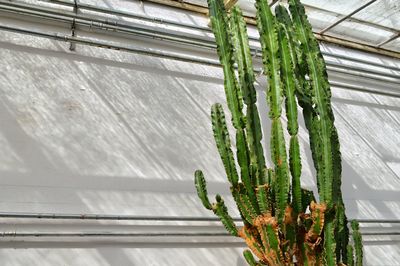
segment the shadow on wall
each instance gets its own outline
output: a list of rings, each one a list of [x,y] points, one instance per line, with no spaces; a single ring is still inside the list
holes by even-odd
[[[78,46],[76,54],[67,53],[62,46],[49,41],[52,48],[17,46],[5,40],[0,43],[0,54],[3,63],[0,67],[0,120],[3,125],[0,129],[0,142],[7,152],[0,155],[0,206],[2,211],[73,213],[90,213],[199,216],[212,214],[204,210],[194,193],[193,173],[196,168],[204,168],[212,192],[229,192],[212,137],[209,114],[211,104],[225,101],[220,69],[214,68]],[[335,91],[333,100],[343,155],[343,190],[350,218],[398,218],[400,183],[396,165],[400,164],[400,134],[397,129],[400,119],[399,100],[378,99],[373,96],[353,92]],[[151,252],[114,249],[100,249],[83,252],[92,258],[103,258],[110,262],[103,265],[131,265],[140,259],[152,261]],[[194,255],[220,259],[217,251],[202,249],[200,253],[192,251],[184,258],[197,266]],[[224,256],[235,256],[228,265],[243,265],[240,249],[225,249]],[[307,152],[303,157],[304,173],[311,177],[313,173],[311,155]],[[168,265],[174,265],[172,261],[183,254],[177,250],[172,257],[162,250],[161,259]],[[263,123],[264,144],[269,151],[269,124]],[[267,121],[267,109],[265,101],[260,101],[263,120]],[[308,151],[307,140],[303,123],[301,139],[304,149]],[[46,256],[44,252],[30,250],[28,256]],[[306,182],[307,187],[315,183],[310,177]],[[367,255],[370,264],[375,266],[373,257]],[[384,132],[391,132],[390,138],[384,137]],[[228,198],[229,207],[234,207],[232,200]],[[260,92],[266,84],[261,82]]]

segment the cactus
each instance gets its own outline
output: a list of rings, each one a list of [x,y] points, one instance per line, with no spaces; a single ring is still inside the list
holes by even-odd
[[[349,232],[341,190],[341,160],[339,142],[330,100],[331,94],[324,61],[300,0],[288,0],[290,13],[285,7],[278,5],[273,13],[266,0],[256,0],[257,22],[262,50],[263,68],[268,80],[267,99],[270,108],[269,117],[271,121],[270,143],[272,167],[267,166],[261,141],[262,137],[261,123],[256,103],[257,97],[254,85],[255,78],[245,22],[241,10],[236,6],[228,13],[225,9],[223,0],[208,0],[210,19],[217,46],[217,50],[224,74],[224,86],[228,108],[231,114],[232,124],[235,131],[236,157],[235,155],[222,105],[217,103],[212,106],[211,115],[213,134],[231,189],[232,194],[244,224],[241,228],[236,227],[221,196],[217,195],[215,203],[211,203],[208,197],[205,178],[200,170],[195,171],[195,184],[198,195],[205,208],[214,212],[231,235],[243,238],[249,248],[243,254],[249,265],[354,265],[362,265],[362,256],[361,235],[358,230],[358,224],[352,221],[354,248],[349,242]],[[300,146],[298,136],[298,105],[302,108],[303,115],[309,135],[310,146],[316,171],[316,178],[320,202],[317,202],[312,191],[301,188],[301,169]],[[284,108],[286,112],[287,129],[290,139],[286,142],[282,124]]]
[[[362,244],[362,239],[361,234],[359,231],[359,225],[357,221],[353,220],[352,222],[351,220],[351,225],[353,233],[354,246],[355,252],[355,263],[353,263],[357,266],[361,266],[363,265],[363,261],[362,259],[363,255]]]

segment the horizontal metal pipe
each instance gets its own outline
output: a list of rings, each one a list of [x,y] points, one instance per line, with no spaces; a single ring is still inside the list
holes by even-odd
[[[0,237],[6,238],[35,237],[133,237],[172,237],[232,237],[229,233],[220,232],[222,233],[209,233],[205,232],[193,233],[188,232],[182,233],[178,232],[168,233],[119,233],[97,232],[74,232],[70,233],[42,232],[0,232]],[[400,235],[400,232],[360,232],[364,236],[395,236]]]
[[[366,236],[396,236],[400,235],[400,232],[361,232],[361,235]]]
[[[55,249],[60,248],[65,249],[72,248],[76,249],[85,248],[102,248],[106,247],[117,248],[135,248],[144,249],[148,248],[153,249],[169,249],[173,248],[176,249],[205,248],[209,249],[218,248],[245,248],[246,246],[245,241],[235,241],[234,238],[223,238],[219,240],[196,239],[196,241],[185,240],[175,241],[167,241],[164,239],[159,239],[155,238],[143,240],[136,239],[133,241],[126,241],[126,239],[96,239],[96,241],[79,241],[82,239],[76,238],[73,240],[65,241],[53,239],[52,241],[38,241],[34,239],[10,239],[7,241],[0,241],[0,248],[24,249],[25,250],[30,248],[41,249]],[[400,240],[372,240],[365,238],[367,239],[363,239],[363,245],[368,246],[396,245],[400,244]]]
[[[381,76],[394,79],[397,79],[399,84],[400,84],[400,75],[396,74],[388,73],[389,72],[384,72],[373,70],[362,68],[362,71],[360,71],[360,68],[355,66],[346,65],[345,68],[347,70],[351,70],[353,71],[365,73],[373,75]],[[334,62],[326,62],[327,66],[331,67],[335,67],[343,69],[343,64],[338,63]]]
[[[355,219],[360,223],[388,223],[395,224],[399,223],[400,225],[400,220],[390,219]]]
[[[3,237],[219,237],[232,236],[229,234],[224,232],[218,233],[209,233],[205,232],[193,233],[188,232],[182,233],[178,232],[168,233],[115,233],[99,232],[65,233],[45,232],[41,233],[37,232],[0,232],[0,238]]]
[[[47,9],[43,9],[43,7],[37,7],[30,5],[16,3],[4,2],[0,2],[3,6],[0,5],[1,9],[11,12],[22,12],[29,15],[38,15],[37,12],[43,12],[39,15],[49,19],[64,20],[62,21],[71,23],[74,21],[78,25],[110,31],[127,33],[150,38],[164,40],[181,43],[187,45],[191,45],[208,49],[215,49],[216,47],[214,40],[184,36],[184,37],[175,34],[140,28],[130,25],[114,21],[110,21],[106,19],[100,19],[90,18],[80,15]],[[364,72],[371,75],[363,75],[364,77],[381,80],[387,82],[388,80],[381,78],[384,77],[400,79],[400,75],[384,72],[379,72],[367,69],[362,69],[350,66],[346,66],[332,62],[327,62],[328,69],[338,72],[331,67],[350,69],[359,72]],[[261,56],[256,51],[260,49],[252,48],[252,52],[257,56]],[[355,73],[345,73],[357,76]],[[334,56],[334,55],[327,54],[327,55]],[[400,81],[395,83],[400,83]]]
[[[394,78],[390,76],[392,75],[388,73],[384,75],[380,75],[374,72],[372,72],[368,70],[366,72],[362,71],[358,71],[351,68],[343,67],[334,66],[332,65],[328,62],[326,62],[327,68],[328,71],[332,72],[341,73],[339,74],[349,75],[361,78],[365,78],[379,81],[387,83],[391,83],[398,84],[400,85],[400,78]]]
[[[41,213],[37,214],[31,213],[6,213],[2,212],[4,213],[0,213],[0,218],[5,218],[40,219],[54,219],[77,220],[105,220],[128,221],[179,221],[202,222],[210,222],[221,221],[216,217],[190,217],[168,216],[146,216],[124,215],[110,215],[88,214],[59,214]],[[242,218],[234,218],[234,221],[240,222]]]
[[[66,42],[70,42],[80,44],[91,46],[123,51],[130,52],[143,55],[146,55],[180,61],[207,65],[219,67],[221,66],[219,61],[215,60],[177,54],[156,50],[152,50],[135,47],[129,47],[112,44],[105,43],[86,39],[74,36],[69,36],[65,35],[61,36],[56,34],[52,34],[17,28],[13,27],[5,26],[0,25],[0,30],[4,30],[8,31],[40,37]],[[333,82],[330,82],[332,86],[340,87],[346,89],[369,93],[371,93],[393,97],[399,98],[399,94],[381,91],[373,90],[362,87],[351,85],[346,85]],[[262,69],[255,69],[255,72],[260,73]]]
[[[165,239],[153,238],[144,240],[136,239],[128,241],[125,239],[91,239],[95,241],[83,241],[79,238],[75,238],[73,242],[71,239],[65,241],[58,239],[52,239],[52,241],[39,241],[36,239],[23,239],[8,239],[8,241],[0,241],[0,248],[2,249],[6,248],[19,249],[27,249],[31,248],[40,249],[46,248],[55,249],[60,248],[65,249],[74,248],[72,249],[89,248],[102,248],[106,247],[117,248],[133,248],[144,249],[148,248],[157,250],[162,249],[177,249],[205,248],[209,249],[218,248],[225,248],[246,247],[245,242],[232,240],[235,238],[207,239],[201,239],[197,238],[195,242],[188,239],[182,239],[178,241],[173,240],[169,241]]]
[[[182,36],[170,34],[166,32],[147,29],[122,22],[112,21],[108,19],[100,19],[63,11],[20,3],[8,2],[0,1],[0,10],[4,12],[9,12],[29,16],[40,17],[49,20],[61,21],[67,23],[83,26],[90,28],[122,33],[155,39],[165,40],[173,42],[176,42],[188,45],[198,46],[202,48],[215,49],[215,44],[212,39],[208,40],[201,38],[186,36],[183,39]]]
[[[389,64],[383,64],[360,58],[351,57],[346,55],[342,54],[333,53],[325,51],[321,51],[321,53],[325,56],[327,56],[332,57],[336,59],[340,59],[352,62],[364,64],[371,66],[382,68],[395,71],[400,72],[400,67],[388,65]]]
[[[0,25],[0,30],[4,30],[12,32],[20,33],[40,37],[56,40],[58,41],[69,42],[86,45],[97,47],[105,48],[122,51],[131,52],[142,55],[146,55],[163,58],[182,61],[192,63],[196,63],[214,66],[220,66],[219,61],[215,60],[207,59],[196,57],[173,53],[150,49],[141,48],[137,47],[131,47],[123,46],[96,41],[91,40],[74,36],[52,34],[30,30],[12,27]]]
[[[179,221],[202,222],[213,222],[220,221],[218,217],[214,217],[176,216],[151,216],[129,215],[117,215],[95,214],[72,214],[38,213],[26,213],[4,212],[0,212],[0,218],[40,219],[47,219],[54,220],[58,219],[63,220],[104,220],[127,221]],[[356,219],[360,223],[400,223],[400,220],[388,219],[389,220],[379,219]],[[239,216],[232,219],[237,222],[241,222],[242,220]]]
[[[365,87],[350,85],[337,82],[330,81],[329,84],[330,82],[331,87],[334,87],[342,89],[357,91],[365,93],[369,93],[379,95],[387,96],[395,98],[400,98],[400,93],[391,92],[387,91],[372,89],[367,88]]]
[[[208,27],[195,25],[182,22],[178,22],[171,20],[154,17],[150,17],[123,11],[119,10],[116,10],[112,8],[105,8],[88,4],[78,2],[77,6],[79,10],[84,10],[111,15],[119,16],[155,23],[171,26],[176,26],[176,27],[199,31],[203,31],[211,33],[213,31]],[[46,2],[64,5],[65,6],[74,7],[76,4],[70,1],[56,0],[39,0],[42,2]]]
[[[208,27],[200,26],[192,24],[188,24],[183,22],[178,22],[171,20],[154,17],[150,17],[123,11],[117,10],[110,8],[104,8],[87,4],[82,3],[78,3],[78,8],[84,10],[93,11],[99,13],[126,17],[145,21],[150,22],[162,24],[168,26],[174,26],[198,31],[202,31],[208,33],[212,33],[212,30]],[[400,71],[400,68],[395,66],[390,66],[370,61],[338,54],[326,51],[321,51],[322,55],[329,56],[354,62],[363,63],[374,66],[392,70],[396,71]],[[72,7],[76,4],[70,1],[60,0],[39,0],[45,2],[56,3]],[[249,39],[252,41],[259,42],[259,39],[249,36]]]
[[[3,30],[45,38],[56,40],[56,41],[71,42],[79,44],[97,47],[105,48],[122,51],[130,52],[143,55],[146,55],[180,61],[207,65],[219,67],[221,66],[219,62],[220,61],[208,59],[190,56],[185,56],[185,55],[146,49],[135,47],[129,47],[112,44],[105,43],[86,39],[74,36],[69,36],[65,35],[61,36],[56,34],[52,34],[35,31],[0,25],[0,30]],[[362,92],[372,93],[394,97],[400,97],[396,93],[392,93],[380,92],[375,90],[371,90],[351,85],[336,85],[340,87],[347,89],[354,90]],[[260,73],[262,69],[256,69],[255,72]],[[335,86],[335,82],[331,82],[332,85]]]

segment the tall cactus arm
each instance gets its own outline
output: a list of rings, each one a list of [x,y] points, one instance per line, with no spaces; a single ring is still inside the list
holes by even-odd
[[[356,257],[355,264],[357,266],[362,266],[363,264],[363,251],[362,238],[361,234],[359,230],[359,225],[357,221],[352,219],[351,224],[353,235],[354,244],[355,250],[355,259]]]
[[[238,87],[234,69],[234,61],[233,46],[230,39],[229,32],[228,18],[224,6],[223,0],[208,0],[209,12],[212,28],[217,45],[217,50],[224,74],[225,92],[228,106],[232,116],[232,121],[235,128],[243,128],[244,123],[243,122],[242,111],[241,94]]]
[[[304,59],[305,55],[300,46],[298,40],[295,29],[291,18],[286,8],[280,5],[278,5],[275,11],[276,15],[278,21],[286,26],[290,56],[293,63],[294,69],[296,76],[296,93],[299,98],[300,106],[305,102],[310,103],[310,100],[306,94],[309,92],[309,82],[305,78],[308,69]]]
[[[275,167],[276,178],[275,189],[277,205],[278,219],[279,223],[282,223],[286,206],[288,202],[289,187],[289,177],[284,136],[280,119],[282,108],[282,104],[283,96],[281,79],[280,74],[281,67],[280,66],[281,62],[279,56],[278,27],[276,19],[273,15],[267,1],[265,0],[256,0],[257,16],[257,25],[259,29],[261,42],[263,53],[263,59],[264,67],[267,73],[269,84],[267,95],[270,107],[270,116],[272,120],[271,137],[271,149],[272,157]]]
[[[204,176],[201,170],[196,170],[195,173],[195,185],[197,192],[198,196],[201,200],[205,208],[212,210],[212,206],[208,198],[206,183]]]
[[[267,93],[267,97],[270,107],[270,112],[269,114],[271,118],[276,118],[280,117],[282,108],[283,94],[281,86],[280,71],[279,46],[278,40],[276,20],[272,13],[267,0],[256,0],[256,7],[257,11],[256,15],[257,19],[257,24],[260,35],[260,40],[263,52],[263,61],[264,69],[267,74],[269,84]]]
[[[221,196],[220,195],[216,195],[216,203],[212,204],[212,208],[214,212],[220,219],[222,223],[226,229],[230,234],[234,236],[238,236],[238,229],[237,229],[232,217],[229,215],[228,210]]]
[[[294,31],[293,24],[293,23],[289,14],[286,8],[281,5],[277,5],[275,9],[276,19],[277,17],[278,22],[286,26],[285,27],[288,42],[289,54],[293,65],[294,71],[297,72],[299,71],[298,66],[299,65],[298,54],[302,54],[297,51],[296,46],[297,39]],[[300,85],[296,84],[296,89],[301,89],[297,87]],[[296,77],[297,79],[300,77]]]
[[[322,152],[322,157],[319,163],[322,167],[319,168],[320,172],[316,174],[320,180],[321,191],[320,192],[321,201],[326,202],[328,207],[332,207],[333,162],[332,159],[332,152],[331,139],[333,123],[333,117],[330,105],[330,91],[325,65],[322,58],[319,57],[320,53],[318,43],[313,35],[311,26],[307,19],[304,8],[298,0],[289,0],[290,8],[298,37],[304,50],[309,71],[309,75],[311,84],[311,88],[312,104],[314,105],[315,115],[311,126],[319,129],[319,133],[317,137],[317,142]]]
[[[228,179],[232,186],[236,186],[238,182],[238,176],[234,159],[233,153],[231,149],[231,145],[229,133],[226,123],[225,116],[222,105],[218,103],[213,105],[212,104],[211,113],[212,127],[216,144],[218,150],[226,172]]]
[[[297,135],[298,130],[297,113],[297,105],[295,95],[297,84],[295,73],[294,64],[291,54],[291,51],[289,45],[289,38],[286,25],[278,22],[278,39],[280,47],[281,71],[281,78],[283,82],[283,90],[285,98],[286,109],[286,113],[288,121],[288,131],[291,136]],[[277,11],[284,7],[278,6]]]
[[[246,26],[241,9],[236,6],[231,10],[230,23],[230,28],[232,32],[232,39],[234,47],[234,57],[238,67],[239,81],[241,86],[244,102],[248,105],[256,103],[257,98],[256,93],[254,86],[255,78],[251,54]]]
[[[292,177],[292,190],[293,204],[295,212],[299,213],[301,209],[301,181],[300,183],[301,168],[300,149],[297,135],[298,131],[298,118],[296,96],[295,96],[298,85],[298,83],[295,72],[296,60],[293,44],[291,44],[291,39],[289,33],[289,27],[282,23],[279,23],[278,38],[280,46],[281,70],[281,75],[283,82],[283,89],[285,97],[286,110],[286,114],[288,122],[288,131],[291,137],[290,142],[289,154],[290,170]],[[278,21],[285,21],[287,12],[283,6],[277,5],[276,12]]]
[[[297,36],[305,53],[305,57],[307,64],[311,87],[310,93],[312,104],[314,111],[311,122],[311,127],[318,130],[318,134],[311,134],[309,135],[316,138],[312,141],[321,152],[320,156],[313,156],[318,160],[314,163],[317,165],[317,176],[321,201],[327,204],[327,208],[332,208],[334,203],[333,198],[334,168],[332,156],[339,147],[332,147],[331,141],[333,130],[333,114],[330,105],[330,99],[331,95],[325,65],[319,49],[318,43],[313,35],[311,26],[307,19],[304,8],[301,4],[299,0],[289,0],[289,6],[297,33]],[[334,235],[335,226],[335,222],[333,218],[327,218],[324,233],[325,260],[327,265],[331,266],[336,265],[336,243]],[[336,179],[341,177],[339,175]]]
[[[257,97],[254,85],[255,79],[247,32],[245,22],[240,8],[234,7],[232,11],[230,22],[235,50],[235,60],[238,66],[239,79],[244,101],[247,106],[246,117],[246,129],[248,145],[250,153],[250,164],[256,166],[256,180],[252,180],[257,184],[260,184],[260,177],[262,174],[265,167],[265,161],[263,149],[261,144],[262,134],[260,120],[256,103]]]

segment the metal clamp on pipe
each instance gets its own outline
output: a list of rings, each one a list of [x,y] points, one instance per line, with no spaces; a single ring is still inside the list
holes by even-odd
[[[73,18],[71,28],[71,36],[74,37],[76,36],[76,22],[75,18]],[[77,0],[74,0],[73,11],[77,16],[78,13],[78,8],[79,8]],[[75,51],[76,47],[76,44],[72,42],[70,44],[70,51]]]

